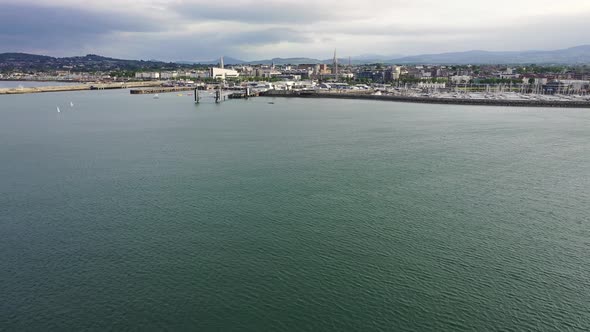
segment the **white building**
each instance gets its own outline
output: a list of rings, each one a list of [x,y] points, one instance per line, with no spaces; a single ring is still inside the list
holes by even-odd
[[[279,75],[281,75],[281,72],[272,68],[256,68],[254,72],[255,76],[258,77],[270,78]]]
[[[456,84],[463,83],[468,83],[472,78],[471,76],[465,75],[460,75],[462,76],[457,75],[451,77],[451,82]]]
[[[212,77],[209,75],[211,75],[210,71],[194,71],[187,75],[191,78],[201,79],[204,78],[208,78]]]
[[[428,71],[426,71],[422,70],[421,73],[421,79],[431,79],[432,77],[432,72]]]
[[[423,82],[419,82],[418,85],[419,88],[428,89],[442,89],[446,88],[446,83],[437,83]]]
[[[577,90],[586,88],[590,86],[590,81],[580,80],[556,80],[559,82],[571,88]]]
[[[304,81],[300,81],[294,82],[294,83],[292,87],[294,89],[313,89],[316,85],[316,83],[314,81],[310,80],[302,80]]]
[[[236,78],[239,77],[239,73],[235,70],[230,69],[218,68],[211,68],[210,71],[210,77],[216,79]]]
[[[401,75],[401,69],[403,69],[399,66],[392,66],[390,70],[386,71],[386,76],[388,76],[389,74],[388,80],[399,80],[399,79]]]
[[[174,79],[178,77],[178,72],[173,71],[175,72],[163,72],[160,74],[160,78],[163,79]]]
[[[135,74],[135,78],[144,79],[159,79],[160,77],[160,73],[156,72],[138,72]]]

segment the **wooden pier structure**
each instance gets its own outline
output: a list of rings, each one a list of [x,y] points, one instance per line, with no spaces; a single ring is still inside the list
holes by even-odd
[[[259,96],[259,93],[257,92],[252,92],[250,88],[246,87],[243,92],[239,92],[233,93],[228,96],[229,99],[247,99],[251,97],[255,97]]]

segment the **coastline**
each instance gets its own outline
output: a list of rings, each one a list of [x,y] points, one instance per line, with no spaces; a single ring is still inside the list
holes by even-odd
[[[34,93],[57,92],[73,91],[94,90],[117,89],[137,88],[146,87],[152,87],[159,86],[163,83],[159,81],[150,82],[131,82],[109,83],[88,83],[76,85],[68,85],[46,86],[33,87],[13,88],[0,88],[0,95],[7,94],[23,94]]]
[[[578,101],[552,101],[530,100],[510,100],[488,99],[465,99],[426,97],[395,96],[389,95],[377,95],[357,93],[342,93],[326,92],[304,91],[282,91],[271,90],[259,94],[260,96],[267,97],[304,98],[321,98],[344,99],[377,100],[384,101],[403,102],[431,104],[468,105],[493,106],[522,107],[544,107],[567,108],[590,108],[590,102]]]

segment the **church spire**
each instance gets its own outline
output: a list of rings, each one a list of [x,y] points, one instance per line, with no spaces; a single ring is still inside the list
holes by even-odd
[[[333,67],[333,74],[335,75],[335,79],[338,80],[338,62],[336,49],[334,50]]]

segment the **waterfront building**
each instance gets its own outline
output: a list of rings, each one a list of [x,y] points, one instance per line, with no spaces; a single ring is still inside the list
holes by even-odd
[[[138,72],[136,73],[135,74],[135,78],[144,79],[160,79],[160,73],[158,72]]]
[[[220,79],[235,78],[239,77],[239,73],[235,70],[231,69],[218,68],[212,67],[214,68],[210,68],[210,77],[216,79]]]
[[[445,89],[446,87],[446,83],[442,83],[424,82],[419,82],[418,84],[418,88],[425,89]]]
[[[566,94],[579,93],[582,91],[587,91],[590,87],[590,81],[576,80],[554,80],[544,85],[544,89],[545,93],[550,94]]]
[[[355,77],[358,79],[363,80],[367,80],[375,82],[383,82],[384,80],[384,72],[379,70],[363,70],[365,71],[358,72]]]
[[[160,78],[163,79],[174,79],[178,77],[179,76],[178,72],[174,72],[176,71],[172,72],[164,72],[160,73]]]
[[[467,75],[456,75],[450,77],[452,83],[455,84],[467,83],[471,81],[472,77]]]
[[[273,77],[283,80],[295,81],[299,81],[301,80],[301,76],[300,75],[292,74],[280,74]]]
[[[210,78],[210,71],[192,71],[189,76],[190,78],[201,79],[206,78]]]
[[[256,77],[260,77],[269,78],[277,76],[283,74],[279,71],[271,67],[265,66],[267,67],[264,67],[256,68],[254,72]]]
[[[329,69],[327,64],[319,64],[318,72],[316,72],[320,75],[330,74],[332,72]]]
[[[392,66],[392,67],[386,70],[385,71],[385,82],[391,82],[397,80],[399,80],[401,73],[401,67],[397,66]]]

